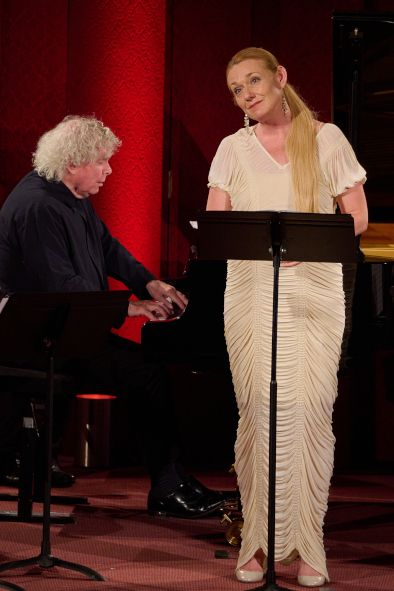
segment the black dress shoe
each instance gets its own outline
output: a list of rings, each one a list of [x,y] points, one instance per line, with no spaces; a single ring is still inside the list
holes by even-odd
[[[7,470],[1,473],[0,476],[0,484],[5,486],[14,487],[18,487],[20,478],[19,477],[19,473],[15,468],[15,472],[14,470]]]
[[[171,493],[165,496],[157,497],[149,493],[148,498],[148,511],[151,515],[184,518],[202,518],[215,512],[223,505],[224,500],[216,495],[207,495],[197,491],[187,482],[183,482]]]
[[[75,477],[73,474],[63,471],[59,466],[56,461],[53,461],[51,468],[51,483],[52,487],[57,488],[65,488],[69,487],[73,485],[75,481]]]
[[[215,490],[207,488],[206,486],[193,476],[191,475],[187,477],[186,482],[197,492],[204,495],[211,497],[215,497],[215,496],[223,501],[237,501],[239,498],[239,490],[230,490],[226,491],[222,490]]]
[[[62,471],[56,461],[53,461],[51,468],[51,485],[55,488],[66,488],[72,486],[75,481],[75,475]],[[20,463],[19,459],[16,459],[14,467],[0,474],[0,484],[12,487],[19,488],[20,482]],[[41,478],[35,487],[40,488],[40,484]]]

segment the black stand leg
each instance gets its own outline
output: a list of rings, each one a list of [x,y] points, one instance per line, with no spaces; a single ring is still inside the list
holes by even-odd
[[[257,587],[250,591],[289,591],[287,588],[278,586],[276,582],[275,564],[274,560],[275,556],[275,510],[276,468],[276,450],[277,394],[276,368],[277,348],[277,330],[278,308],[279,277],[280,257],[280,245],[273,240],[273,259],[274,267],[273,300],[272,337],[271,362],[270,403],[269,438],[269,472],[268,495],[268,549],[266,581],[264,585]]]
[[[33,501],[43,502],[43,494],[38,498],[35,497],[35,483],[38,477],[37,464],[37,446],[39,438],[39,433],[34,416],[34,411],[31,417],[26,415],[23,419],[23,441],[21,449],[20,466],[20,479],[17,495],[0,495],[0,500],[17,500],[17,511],[4,511],[0,512],[0,521],[24,522],[29,523],[42,523],[43,519],[42,513],[33,512]],[[61,524],[74,522],[73,518],[69,516],[56,513],[51,513],[51,523]],[[44,456],[45,451],[44,448],[42,451]]]
[[[101,574],[83,565],[62,560],[51,555],[50,532],[50,528],[51,518],[50,514],[51,494],[51,473],[52,451],[53,409],[54,381],[54,358],[51,347],[48,353],[48,362],[46,404],[45,456],[44,492],[43,507],[43,519],[41,552],[38,556],[26,559],[0,564],[0,572],[25,566],[35,564],[43,568],[50,568],[56,566],[79,572],[94,580],[103,581],[104,579]]]
[[[33,494],[33,500],[37,502],[42,502],[44,494],[43,489],[44,475],[45,467],[42,462],[37,462],[36,472],[34,481]],[[88,504],[88,500],[86,497],[66,495],[58,495],[51,495],[51,503],[69,505]],[[37,429],[38,436],[37,437],[37,451],[38,449],[37,457],[41,457],[45,455],[45,449],[41,442],[41,438],[39,435],[39,429]],[[36,407],[39,411],[40,406],[36,405],[34,411],[36,415]],[[34,420],[38,425],[38,417]],[[60,523],[52,519],[52,523]],[[43,405],[44,410],[45,412],[45,405]]]

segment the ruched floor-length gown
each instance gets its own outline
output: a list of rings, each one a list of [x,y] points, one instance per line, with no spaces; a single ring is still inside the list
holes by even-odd
[[[323,540],[323,527],[333,466],[334,440],[332,429],[332,411],[337,392],[337,375],[345,318],[342,267],[339,263],[301,263],[293,267],[280,267],[279,289],[277,371],[277,436],[275,560],[283,560],[296,550],[309,565],[328,578]],[[228,265],[224,307],[225,333],[239,413],[239,420],[235,450],[235,465],[241,497],[244,522],[238,566],[243,566],[261,547],[267,554],[269,400],[271,369],[273,266],[271,261],[231,261]],[[221,188],[229,193],[233,210],[247,211],[270,210],[295,210],[289,164],[281,165],[270,156],[251,129],[240,130],[222,141],[212,163],[209,178],[209,186]],[[320,190],[320,213],[335,213],[335,198],[356,183],[365,181],[365,171],[359,164],[350,145],[340,130],[334,124],[324,124],[316,136],[322,175]]]

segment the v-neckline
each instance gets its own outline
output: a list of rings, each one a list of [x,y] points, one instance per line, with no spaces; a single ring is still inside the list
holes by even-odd
[[[253,134],[255,140],[260,147],[264,152],[271,160],[275,165],[281,169],[284,169],[289,166],[290,162],[288,161],[287,163],[283,164],[279,163],[269,152],[258,138],[256,134],[255,129],[257,125],[254,125],[252,129],[252,136]]]

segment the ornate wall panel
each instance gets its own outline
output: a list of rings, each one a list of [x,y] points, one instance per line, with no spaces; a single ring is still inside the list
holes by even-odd
[[[163,118],[165,56],[165,0],[69,0],[69,37],[68,104],[70,112],[93,114],[102,119],[122,139],[123,145],[111,161],[113,172],[102,191],[94,200],[95,206],[116,237],[154,273],[160,274],[160,244],[162,188]],[[126,323],[121,331],[123,335],[138,338],[141,322],[133,320]]]
[[[70,0],[69,35],[68,103],[70,112],[89,114],[93,113],[113,129],[122,140],[123,145],[111,162],[113,173],[102,192],[95,199],[95,205],[105,219],[114,234],[155,272],[159,271],[160,259],[161,189],[161,165],[162,161],[165,42],[165,0]]]

